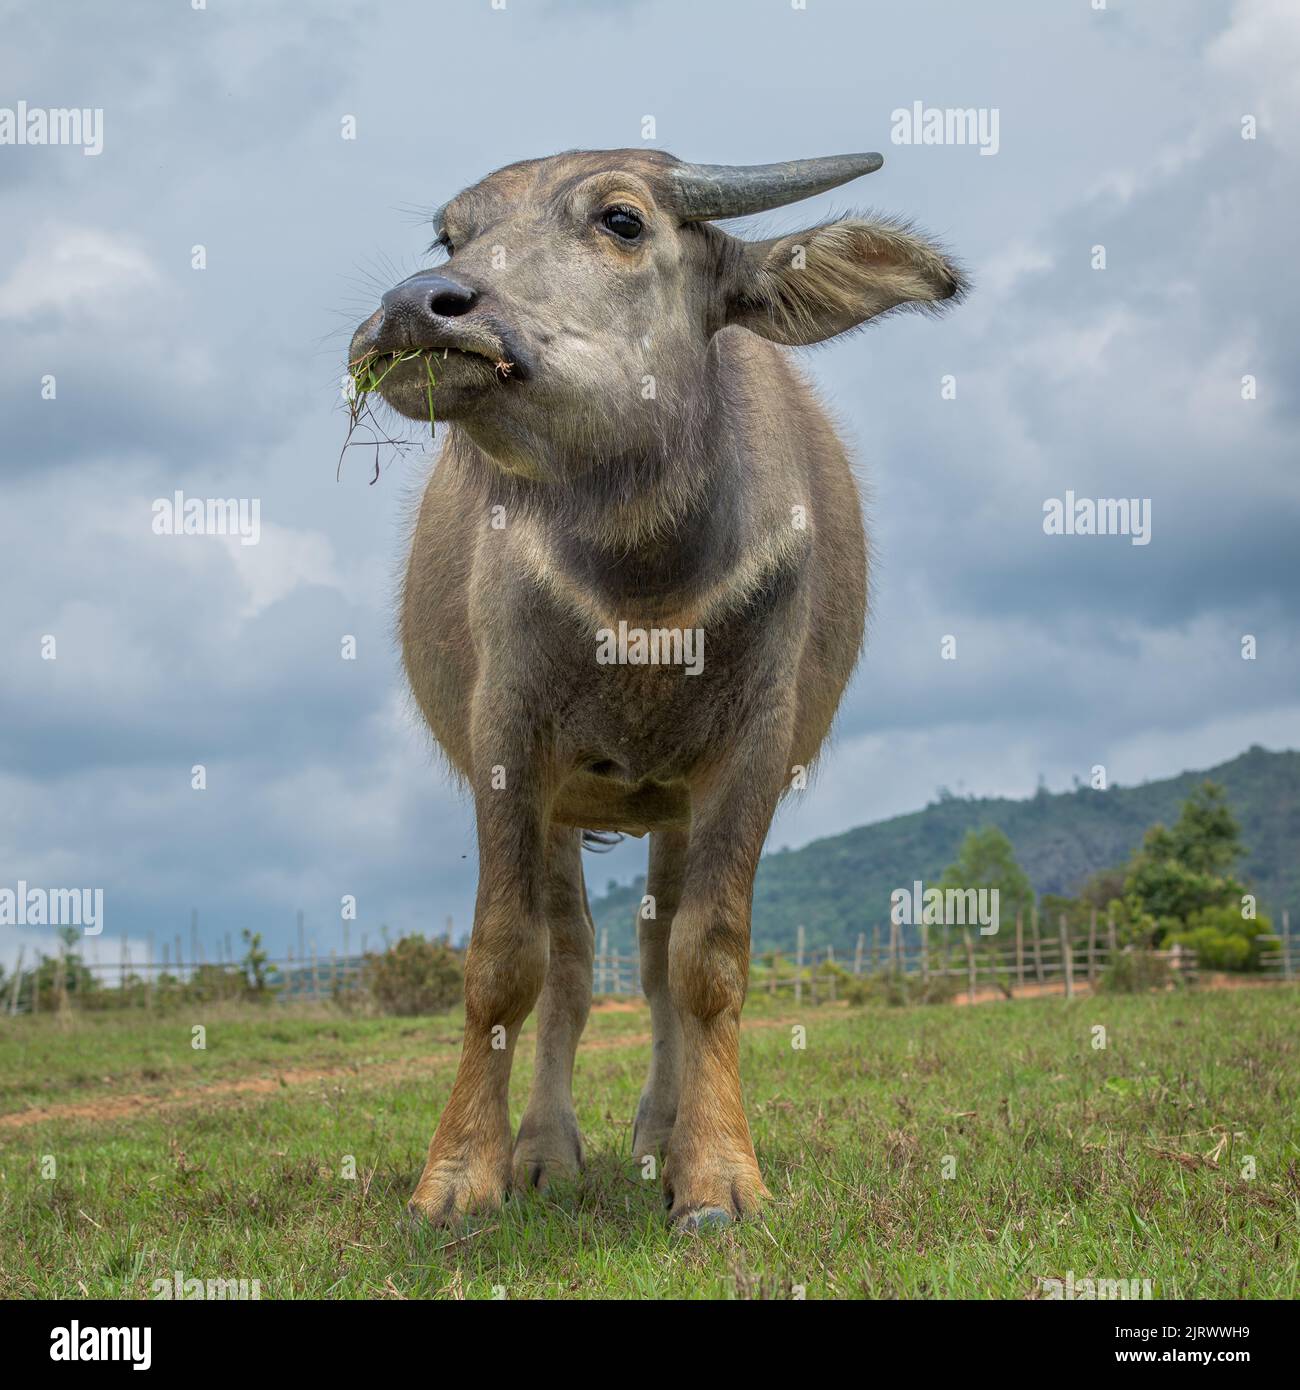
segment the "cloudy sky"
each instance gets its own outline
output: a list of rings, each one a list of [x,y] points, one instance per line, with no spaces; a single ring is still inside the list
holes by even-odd
[[[471,808],[449,787],[408,707],[390,628],[407,516],[429,463],[417,454],[390,467],[374,487],[359,455],[334,479],[345,422],[338,394],[348,335],[391,283],[419,267],[430,235],[420,215],[498,165],[570,148],[636,146],[651,115],[658,147],[701,161],[750,162],[879,148],[887,163],[870,179],[735,229],[773,234],[852,207],[908,215],[956,250],[976,281],[972,298],[942,321],[903,316],[804,356],[860,459],[877,562],[868,647],[817,784],[780,814],[771,844],[792,844],[926,804],[937,789],[1016,796],[1069,785],[1098,763],[1123,784],[1207,765],[1257,742],[1276,749],[1300,744],[1297,547],[1300,524],[1296,129],[1300,127],[1300,8],[1286,0],[865,4],[857,0],[604,0],[447,0],[367,6],[216,0],[123,6],[3,4],[0,106],[102,108],[104,149],[0,145],[0,512],[4,565],[0,633],[0,883],[104,888],[106,959],[119,939],[185,932],[196,907],[207,949],[247,924],[286,947],[299,907],[322,950],[340,942],[340,897],[356,895],[359,932],[467,926],[475,871]],[[180,488],[187,496],[260,499],[260,543],[153,534],[151,504]],[[1075,496],[1150,498],[1152,539],[1044,535],[1043,503]],[[893,144],[891,112],[913,106],[997,109],[999,148]],[[593,885],[640,868],[642,844],[588,864]],[[49,939],[48,928],[0,928],[0,961]]]

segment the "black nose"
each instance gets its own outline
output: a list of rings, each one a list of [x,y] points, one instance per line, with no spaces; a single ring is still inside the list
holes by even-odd
[[[470,310],[479,298],[477,291],[444,275],[430,273],[415,276],[385,294],[382,303],[386,320],[407,319],[415,325],[435,319],[454,318],[462,315]]]

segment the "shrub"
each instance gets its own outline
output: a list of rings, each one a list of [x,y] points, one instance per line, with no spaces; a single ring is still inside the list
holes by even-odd
[[[1168,961],[1143,949],[1121,951],[1098,976],[1097,988],[1102,991],[1114,993],[1141,993],[1149,990],[1165,988],[1176,977],[1170,969]]]
[[[1168,936],[1168,944],[1176,944],[1196,950],[1200,968],[1241,971],[1260,969],[1260,955],[1263,950],[1274,949],[1281,943],[1271,932],[1271,922],[1265,917],[1245,920],[1238,907],[1230,905],[1204,908],[1189,915],[1185,926],[1174,929]]]
[[[443,942],[430,942],[417,934],[401,938],[383,954],[367,954],[364,972],[365,987],[381,1013],[398,1015],[423,1015],[447,1012],[463,998],[463,966],[460,956]]]
[[[919,973],[899,975],[893,972],[849,977],[841,993],[851,1006],[859,1007],[870,1004],[883,1004],[894,1008],[914,1004],[933,1004],[949,1002],[959,991],[962,985],[954,978],[935,975],[923,982]]]

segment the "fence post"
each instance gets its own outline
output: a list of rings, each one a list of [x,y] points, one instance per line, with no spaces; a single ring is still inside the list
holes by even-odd
[[[608,928],[602,928],[600,946],[600,967],[599,976],[601,984],[601,993],[609,993],[609,955]]]
[[[975,956],[969,930],[968,928],[963,928],[963,936],[964,946],[967,963],[968,1001],[972,1004],[976,1003],[977,981],[977,976]]]
[[[772,951],[771,968],[768,983],[768,995],[774,997],[777,991],[778,967],[780,956],[780,952],[776,950]]]
[[[877,973],[879,968],[879,924],[873,924],[872,933],[871,970],[873,975]]]
[[[22,976],[22,967],[25,951],[25,944],[20,944],[15,973],[10,993],[9,1012],[11,1016],[16,1015],[19,989]]]
[[[898,923],[893,921],[891,916],[889,949],[890,959],[890,971],[896,978],[900,972],[899,945],[900,932]]]
[[[1289,909],[1284,909],[1282,914],[1283,930],[1283,955],[1284,975],[1287,980],[1293,979],[1293,967],[1291,951],[1291,933]]]
[[[1041,942],[1038,917],[1038,907],[1036,901],[1031,907],[1031,928],[1034,952],[1036,981],[1041,986],[1044,982],[1044,976],[1041,951]]]
[[[928,957],[929,953],[928,942],[928,927],[923,914],[920,926],[921,962],[920,971],[923,984],[928,984],[929,970]]]
[[[1023,989],[1024,983],[1023,916],[1023,909],[1017,909],[1015,924],[1015,953],[1017,986]]]
[[[794,998],[796,1007],[802,1004],[802,976],[804,961],[805,939],[805,927],[801,924],[796,927],[796,970],[794,990]]]
[[[817,949],[813,948],[809,954],[809,979],[810,1005],[815,1007],[818,1003],[817,974]]]
[[[1091,909],[1090,913],[1088,947],[1088,979],[1090,986],[1095,985],[1096,973],[1096,947],[1097,925],[1097,914],[1095,904]]]
[[[862,970],[865,942],[865,933],[859,932],[857,938],[855,952],[853,972],[855,976],[861,976]]]
[[[1117,936],[1114,918],[1114,906],[1111,902],[1108,906],[1107,928],[1108,948],[1108,965],[1113,965],[1114,959],[1118,954],[1117,943]]]
[[[827,945],[827,963],[830,968],[829,977],[828,997],[830,1002],[835,1003],[837,998],[836,979],[835,960],[833,946]]]
[[[1065,998],[1073,998],[1073,963],[1068,934],[1066,915],[1062,913],[1059,920],[1060,941],[1065,982]]]
[[[69,1011],[67,983],[66,945],[60,939],[58,964],[59,970],[57,1005],[59,1018],[65,1022]]]

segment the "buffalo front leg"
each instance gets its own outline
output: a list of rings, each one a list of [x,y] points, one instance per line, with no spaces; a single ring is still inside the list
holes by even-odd
[[[552,1178],[576,1176],[583,1164],[583,1149],[572,1097],[572,1076],[576,1050],[591,1007],[594,930],[587,903],[581,860],[581,831],[556,825],[548,834],[545,869],[544,913],[549,943],[549,957],[538,1012],[538,1029],[532,1089],[514,1146],[514,1183],[517,1188],[535,1187],[544,1191]]]
[[[544,910],[545,804],[539,771],[521,754],[513,760],[497,751],[498,736],[475,742],[475,767],[484,769],[481,783],[476,775],[475,795],[479,856],[479,880],[474,923],[465,968],[465,1029],[460,1060],[452,1090],[430,1145],[427,1161],[410,1203],[411,1210],[439,1224],[451,1223],[464,1213],[494,1210],[508,1190],[512,1173],[508,1091],[513,1056],[520,1029],[536,1001],[546,971],[548,948]]]
[[[784,766],[774,761],[790,744],[787,730],[774,711],[742,742],[710,784],[693,793],[692,824],[681,902],[673,923],[669,947],[669,988],[681,1021],[683,1049],[680,1099],[664,1168],[664,1189],[674,1223],[685,1230],[725,1222],[752,1212],[768,1193],[760,1176],[742,1100],[739,1070],[739,1022],[748,982],[751,904],[755,869],[785,775]]]
[[[633,1131],[633,1156],[636,1161],[666,1151],[676,1119],[680,1086],[682,1054],[682,1028],[669,986],[669,944],[673,920],[679,906],[689,835],[686,830],[675,829],[652,832],[646,893],[650,901],[639,910],[637,924],[641,980],[651,1011],[652,1047],[648,1079],[638,1104]]]

